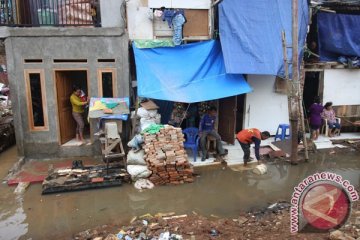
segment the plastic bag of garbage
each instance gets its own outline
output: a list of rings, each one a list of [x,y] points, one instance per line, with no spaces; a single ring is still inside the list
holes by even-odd
[[[147,166],[139,165],[128,165],[127,168],[128,173],[131,175],[132,180],[136,181],[137,180],[143,178],[148,178],[151,174],[152,172],[149,170],[148,170]]]
[[[156,124],[160,124],[161,122],[161,115],[160,114],[156,114],[154,118],[154,120]]]
[[[144,109],[146,108],[141,107],[139,108],[138,108],[137,112],[137,116],[141,118],[146,118],[150,117],[149,114],[148,110]]]
[[[139,190],[144,189],[152,189],[154,186],[154,184],[150,181],[147,179],[140,179],[135,182],[134,187]]]
[[[168,232],[163,232],[165,233],[161,233],[159,237],[159,240],[170,240],[170,233]]]
[[[156,124],[155,119],[156,118],[141,118],[140,121],[141,129],[142,131],[149,127],[150,125],[155,124]]]
[[[148,115],[150,118],[154,118],[157,117],[158,113],[158,110],[146,110],[148,111]]]
[[[147,165],[144,159],[144,154],[145,154],[144,150],[137,151],[135,152],[134,150],[130,150],[128,153],[127,157],[127,161],[128,165]]]
[[[261,165],[257,165],[252,171],[254,171],[252,172],[258,175],[261,175],[266,174],[267,170],[267,168],[265,164],[259,164]]]
[[[138,148],[139,150],[140,146],[144,141],[143,137],[141,136],[143,135],[138,134],[136,135],[135,135],[131,141],[129,141],[127,145],[129,145],[127,146],[137,150]]]

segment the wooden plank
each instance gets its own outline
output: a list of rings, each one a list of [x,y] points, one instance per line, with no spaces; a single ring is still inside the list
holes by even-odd
[[[192,9],[190,10],[185,10],[185,16],[187,21],[184,25],[183,31],[184,37],[197,36],[205,36],[209,37],[209,11],[207,10],[196,10]]]
[[[275,144],[269,143],[269,147],[270,147],[275,151],[280,151],[281,149],[274,145]]]

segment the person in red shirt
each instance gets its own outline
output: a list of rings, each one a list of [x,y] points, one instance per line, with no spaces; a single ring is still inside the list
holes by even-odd
[[[260,132],[261,131],[255,128],[250,128],[252,129],[245,129],[237,133],[236,137],[240,144],[244,153],[244,165],[245,167],[249,161],[250,163],[250,146],[253,142],[255,145],[255,154],[258,161],[260,160],[259,150],[261,141],[262,140],[268,139],[270,137],[270,133],[268,131]]]

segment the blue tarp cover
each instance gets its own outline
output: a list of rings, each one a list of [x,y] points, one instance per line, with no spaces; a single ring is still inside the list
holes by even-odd
[[[291,0],[277,0],[273,1],[265,0],[253,0],[249,1],[237,0],[223,0],[219,6],[219,18],[220,36],[225,63],[227,73],[240,74],[255,74],[278,75],[283,76],[284,72],[283,68],[284,62],[282,43],[282,30],[286,33],[287,46],[291,45],[292,40],[291,31],[292,22],[291,7]],[[302,51],[305,41],[308,22],[308,9],[307,0],[299,0],[299,46],[300,58],[302,58]],[[287,52],[287,56],[291,61],[291,48]]]
[[[139,97],[144,97],[162,100],[191,103],[216,99],[237,95],[250,92],[251,88],[244,79],[242,75],[236,74],[226,74],[220,43],[217,41],[212,40],[210,41],[183,45],[171,48],[138,49],[133,43],[136,64],[138,91]]]
[[[360,57],[360,15],[335,14],[333,13],[319,13],[317,17],[318,29],[319,53],[321,61],[332,61],[337,60],[339,56],[348,56],[352,57],[355,56]]]

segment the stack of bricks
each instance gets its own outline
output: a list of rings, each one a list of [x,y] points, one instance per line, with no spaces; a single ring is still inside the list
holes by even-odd
[[[162,129],[156,134],[150,134],[146,133],[144,136],[144,141],[145,159],[149,169],[153,172],[149,179],[152,182],[156,185],[171,184],[179,185],[178,184],[193,182],[194,181],[193,174],[193,170],[188,161],[186,152],[183,145],[184,140],[184,136],[181,129],[167,125]]]

